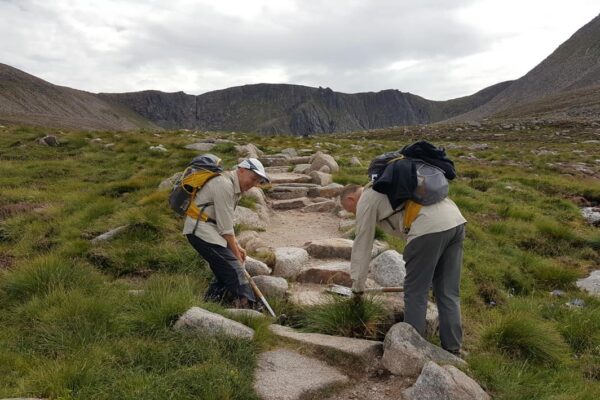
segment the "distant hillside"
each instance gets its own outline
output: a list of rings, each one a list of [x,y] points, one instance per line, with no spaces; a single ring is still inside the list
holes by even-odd
[[[557,115],[586,116],[592,115],[598,118],[600,109],[600,44],[600,14],[580,29],[543,61],[524,76],[514,82],[490,101],[472,111],[460,116],[457,120],[477,119],[488,116],[518,116],[553,115],[555,110]],[[579,105],[576,93],[581,90],[584,94]]]
[[[10,66],[0,63],[0,121],[11,123],[23,123],[32,125],[90,130],[130,130],[142,128],[158,128],[154,124],[128,109],[120,105],[109,104],[94,94],[65,87],[54,85]]]
[[[178,128],[245,131],[273,134],[289,133],[298,135],[362,130],[400,125],[429,123],[445,119],[466,112],[488,101],[504,88],[509,83],[500,83],[468,97],[442,102],[431,101],[415,95],[394,90],[352,94],[339,93],[327,88],[317,88],[285,84],[264,84],[248,85],[210,92],[197,96],[187,95],[182,92],[166,93],[156,91],[116,94],[99,94],[100,98],[128,107],[154,123],[166,128]]]

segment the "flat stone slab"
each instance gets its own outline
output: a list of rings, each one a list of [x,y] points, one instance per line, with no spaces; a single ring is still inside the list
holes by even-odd
[[[297,187],[314,188],[319,188],[320,186],[316,184],[312,183],[303,183],[291,182],[289,183],[281,184],[277,186],[274,188],[282,186],[289,187]]]
[[[331,295],[325,291],[326,287],[320,284],[308,283],[293,283],[288,291],[289,300],[295,304],[303,306],[309,306],[323,303],[329,299]]]
[[[341,238],[332,238],[330,239],[315,240],[307,243],[306,249],[311,256],[317,258],[340,258],[350,260],[352,250],[353,240]],[[387,244],[379,241],[375,241],[373,247],[371,257],[374,257],[387,249]]]
[[[403,391],[403,398],[407,400],[443,399],[454,400],[489,400],[490,396],[472,379],[454,366],[446,365],[442,367],[431,361],[426,363],[419,377],[413,386]]]
[[[591,273],[589,277],[582,279],[577,280],[576,284],[579,288],[588,292],[593,295],[600,296],[600,270],[596,270]]]
[[[337,370],[316,359],[307,357],[295,352],[285,349],[279,349],[262,353],[259,357],[255,375],[254,389],[262,400],[296,400],[311,392],[322,390],[333,385],[342,384],[349,382],[349,378]]]
[[[323,263],[310,266],[302,271],[298,277],[296,278],[298,282],[307,283],[326,284],[333,283],[346,286],[351,286],[352,283],[350,275],[350,262],[341,259],[340,261]]]
[[[245,339],[252,339],[254,336],[254,330],[242,324],[198,307],[192,307],[181,316],[174,326],[174,330],[195,333],[203,335],[218,335],[225,334],[229,336],[237,337]]]
[[[273,209],[280,210],[288,210],[302,208],[310,204],[310,200],[304,196],[299,198],[295,198],[284,200],[276,200],[272,201],[271,206]]]
[[[303,344],[307,344],[322,348],[339,352],[350,356],[359,358],[366,363],[370,363],[383,354],[383,346],[382,342],[377,341],[343,337],[314,333],[307,333],[299,332],[289,327],[273,324],[269,328],[275,335],[296,341]]]
[[[306,197],[308,193],[308,188],[298,187],[283,187],[279,186],[274,188],[269,194],[269,198],[276,200],[286,200]]]
[[[410,325],[403,322],[394,325],[387,333],[384,342],[384,353],[382,359],[382,366],[395,375],[413,377],[417,377],[420,373],[425,364],[429,361],[433,361],[439,364],[452,364],[462,366],[467,366],[463,360],[428,342]]]
[[[290,173],[277,173],[269,175],[272,184],[293,183],[311,183],[312,179],[310,176],[302,174]]]

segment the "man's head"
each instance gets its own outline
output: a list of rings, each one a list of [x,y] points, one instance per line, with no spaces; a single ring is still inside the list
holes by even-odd
[[[238,164],[237,172],[241,191],[244,192],[261,183],[266,183],[270,181],[267,175],[264,167],[260,161],[255,158],[248,158]]]
[[[354,184],[350,184],[345,186],[342,190],[340,194],[340,202],[343,208],[347,211],[356,214],[357,205],[360,198],[363,190],[362,186]]]

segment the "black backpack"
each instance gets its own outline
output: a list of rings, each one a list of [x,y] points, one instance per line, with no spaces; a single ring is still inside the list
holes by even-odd
[[[394,211],[392,215],[404,210],[403,228],[405,233],[409,232],[412,223],[417,217],[422,206],[434,204],[446,198],[448,194],[448,180],[454,179],[456,175],[453,162],[446,157],[445,150],[438,148],[426,141],[421,141],[404,147],[399,151],[385,153],[373,159],[368,168],[368,174],[374,190],[387,196]],[[403,208],[398,208],[403,204]]]

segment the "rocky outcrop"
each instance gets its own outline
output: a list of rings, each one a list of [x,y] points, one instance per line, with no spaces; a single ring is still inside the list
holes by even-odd
[[[426,363],[419,377],[413,386],[403,391],[403,398],[407,400],[487,400],[491,398],[474,380],[453,366],[447,365],[442,367],[431,361]]]
[[[289,286],[287,280],[283,278],[274,276],[266,276],[262,275],[260,276],[255,276],[253,279],[257,286],[266,298],[273,297],[277,297],[284,298]]]
[[[254,330],[244,325],[198,307],[192,307],[181,316],[174,326],[175,330],[206,335],[219,335],[224,334],[235,337],[245,339],[252,339],[254,335]]]
[[[276,262],[273,273],[276,276],[293,279],[301,273],[302,268],[309,259],[309,255],[305,249],[293,247],[283,247],[275,249]]]
[[[460,365],[467,365],[463,360],[444,350],[426,341],[411,325],[402,322],[393,326],[386,335],[384,342],[384,353],[382,359],[382,365],[393,374],[402,376],[413,377],[418,376],[425,364],[429,361],[434,361],[438,363]]]
[[[402,287],[404,284],[404,280],[406,273],[405,264],[401,254],[400,254],[394,250],[387,250],[379,255],[370,262],[370,274],[376,283],[384,287]]]

